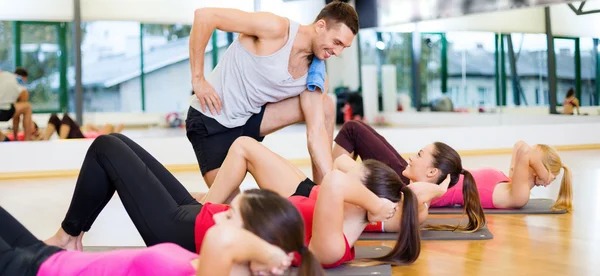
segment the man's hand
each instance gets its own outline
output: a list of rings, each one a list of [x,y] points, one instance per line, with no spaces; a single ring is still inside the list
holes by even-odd
[[[201,105],[202,111],[206,113],[206,105],[209,108],[212,115],[220,114],[221,109],[222,107],[221,100],[211,84],[206,81],[204,77],[194,81],[193,84],[193,89],[195,94],[199,100]]]

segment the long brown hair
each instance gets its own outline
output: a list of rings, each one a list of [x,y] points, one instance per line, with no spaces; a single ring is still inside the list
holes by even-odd
[[[572,176],[570,170],[567,166],[562,163],[561,159],[556,150],[549,146],[544,144],[538,144],[537,146],[542,153],[542,162],[546,168],[551,173],[557,177],[560,172],[561,167],[564,172],[561,182],[559,193],[555,203],[552,207],[552,210],[561,210],[572,211]]]
[[[427,225],[423,229],[440,230],[457,230],[467,232],[473,232],[485,226],[486,222],[485,215],[482,208],[478,191],[475,181],[472,175],[469,171],[463,169],[461,157],[453,148],[442,142],[434,142],[433,161],[433,167],[441,171],[436,183],[440,184],[446,177],[449,173],[451,178],[449,187],[453,186],[458,182],[460,174],[464,175],[462,192],[464,201],[464,211],[467,215],[468,219],[468,223],[464,226],[458,225]]]
[[[412,192],[402,181],[398,174],[392,169],[383,163],[372,159],[363,161],[363,164],[366,169],[364,184],[368,189],[381,198],[385,198],[393,202],[399,202],[403,196],[402,215],[400,221],[400,227],[401,231],[398,232],[397,242],[391,252],[381,257],[370,259],[378,262],[398,265],[414,263],[420,254],[420,234],[418,216],[418,203],[416,197]]]
[[[251,189],[244,192],[240,201],[240,212],[243,222],[245,228],[266,241],[281,248],[286,252],[299,252],[301,255],[301,262],[298,268],[298,275],[304,276],[315,275],[325,275],[320,263],[312,253],[305,246],[305,227],[303,219],[299,212],[291,202],[277,194],[269,190],[262,189]]]

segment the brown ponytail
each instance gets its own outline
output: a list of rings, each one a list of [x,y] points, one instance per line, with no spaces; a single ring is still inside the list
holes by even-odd
[[[462,190],[464,202],[464,212],[467,214],[468,222],[466,226],[456,225],[428,225],[424,227],[424,229],[433,230],[450,230],[454,231],[457,230],[463,232],[474,232],[486,225],[485,215],[481,204],[479,195],[475,181],[470,171],[464,170],[463,188]]]
[[[299,251],[301,258],[301,262],[298,268],[297,275],[300,276],[310,276],[314,275],[318,276],[325,275],[320,263],[317,259],[312,252],[305,247],[304,247]]]
[[[413,193],[402,181],[396,172],[386,165],[384,163],[370,159],[362,162],[367,170],[364,183],[367,188],[381,198],[386,198],[393,202],[399,202],[403,194],[402,213],[400,220],[400,230],[398,233],[397,241],[392,251],[386,255],[381,257],[370,259],[372,261],[397,265],[410,264],[414,262],[420,254],[420,233],[418,217],[418,202],[416,197]]]
[[[426,225],[422,229],[433,230],[445,230],[469,232],[474,232],[486,225],[485,215],[482,208],[478,191],[474,178],[470,172],[462,168],[462,162],[459,154],[452,147],[440,142],[434,143],[435,149],[432,154],[433,158],[433,167],[438,168],[441,172],[437,184],[441,183],[449,173],[451,178],[450,187],[454,186],[458,182],[460,174],[464,174],[462,194],[463,192],[464,212],[467,214],[468,222],[466,226],[454,225]]]
[[[402,190],[404,197],[403,201],[402,214],[400,221],[400,230],[398,233],[397,241],[393,249],[387,254],[381,257],[375,258],[372,260],[396,265],[409,264],[414,263],[420,254],[420,233],[418,217],[418,203],[416,197],[410,189],[405,186]]]

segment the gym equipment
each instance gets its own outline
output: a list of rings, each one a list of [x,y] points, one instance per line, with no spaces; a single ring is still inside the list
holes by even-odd
[[[431,101],[430,106],[431,111],[444,112],[453,112],[454,110],[453,104],[451,99],[447,96],[443,96],[438,98]]]
[[[550,209],[554,205],[555,201],[551,199],[530,199],[528,203],[524,207],[517,209],[484,209],[484,213],[489,214],[563,214],[567,212],[566,210],[554,211]],[[431,207],[429,210],[429,214],[460,214],[464,211],[462,206],[454,206],[452,207]]]
[[[183,121],[180,116],[179,113],[175,112],[171,112],[173,113],[168,113],[166,116],[166,123],[169,127],[173,128],[177,128],[182,126],[183,125]]]
[[[421,230],[421,239],[424,240],[488,240],[493,238],[493,235],[486,226],[483,228],[471,233],[467,233],[455,231]],[[394,232],[387,232],[383,233],[379,232],[366,232],[361,234],[358,240],[396,240],[398,234]],[[427,219],[424,224],[444,224],[457,225],[460,223],[465,226],[467,222],[467,217],[464,218],[435,218]]]

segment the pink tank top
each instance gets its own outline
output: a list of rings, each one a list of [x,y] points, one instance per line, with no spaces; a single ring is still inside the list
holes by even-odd
[[[496,185],[503,182],[510,182],[510,179],[502,172],[498,170],[490,168],[482,168],[484,169],[469,170],[475,180],[479,194],[481,203],[483,208],[494,209],[495,207],[493,203],[493,192]],[[451,188],[441,197],[432,200],[431,207],[447,207],[455,205],[463,206],[464,200],[462,192],[463,186],[464,175],[460,175],[459,179],[456,185]]]
[[[164,243],[145,248],[135,249],[125,249],[101,252],[61,251],[53,255],[42,263],[36,276],[45,276],[58,275],[65,276],[78,275],[101,276],[125,276],[162,275],[185,276],[195,275],[196,271],[189,262],[199,256],[175,244],[169,243]]]
[[[91,131],[83,133],[84,137],[88,139],[97,138],[97,137],[102,135],[102,133],[100,132]]]

